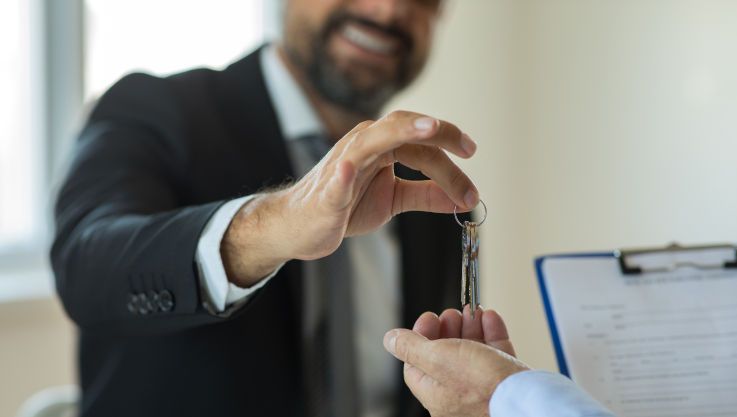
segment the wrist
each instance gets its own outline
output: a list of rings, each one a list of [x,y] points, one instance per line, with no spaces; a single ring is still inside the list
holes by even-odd
[[[233,218],[222,239],[220,250],[228,281],[242,288],[249,288],[271,273],[284,263],[293,259],[285,237],[287,228],[284,219],[289,217],[281,210],[284,206],[284,196],[281,191],[257,196],[242,206]]]
[[[514,375],[527,371],[531,371],[533,369],[528,366],[515,358],[515,362],[513,366],[506,369],[498,380],[493,383],[489,399],[490,400],[498,390],[500,385]]]

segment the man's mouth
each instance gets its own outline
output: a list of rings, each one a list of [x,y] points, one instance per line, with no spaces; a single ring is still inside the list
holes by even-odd
[[[396,53],[398,49],[398,41],[387,39],[387,35],[380,35],[371,30],[364,29],[358,25],[350,23],[343,25],[340,33],[345,39],[359,47],[376,54],[383,55],[392,55]]]

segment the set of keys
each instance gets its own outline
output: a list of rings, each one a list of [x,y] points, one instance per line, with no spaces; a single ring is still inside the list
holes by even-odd
[[[457,205],[454,211],[456,221],[462,228],[462,247],[463,253],[462,276],[461,310],[465,309],[465,305],[470,304],[470,317],[474,319],[476,310],[480,304],[478,255],[479,241],[478,227],[486,220],[487,211],[485,203],[480,200],[484,207],[485,211],[484,217],[480,223],[466,221],[462,224],[457,217]]]

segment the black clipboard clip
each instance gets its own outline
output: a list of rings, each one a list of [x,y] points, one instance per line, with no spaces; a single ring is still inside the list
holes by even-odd
[[[692,267],[698,269],[724,269],[737,268],[737,246],[730,244],[721,244],[697,246],[682,246],[676,243],[674,243],[666,247],[660,248],[621,250],[613,252],[618,261],[623,275],[636,275],[645,273],[660,272],[668,272],[683,267]],[[672,262],[662,266],[652,267],[633,266],[627,261],[631,257],[637,255],[652,254],[666,252],[680,252],[682,253],[716,249],[730,249],[734,254],[734,260],[727,260],[723,262],[708,264],[703,264],[687,261]]]

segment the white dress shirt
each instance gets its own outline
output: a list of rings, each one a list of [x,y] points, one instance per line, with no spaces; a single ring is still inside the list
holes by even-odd
[[[391,222],[378,230],[363,236],[348,238],[349,256],[354,271],[353,294],[354,315],[356,322],[354,330],[359,388],[365,417],[388,417],[396,414],[395,406],[400,363],[384,350],[382,340],[386,332],[401,325],[401,257],[399,241]],[[313,168],[296,143],[298,138],[326,132],[323,125],[301,88],[283,63],[274,45],[269,45],[261,51],[261,67],[265,81],[295,173],[301,177]],[[281,266],[270,275],[250,288],[240,288],[228,282],[220,254],[220,243],[231,220],[241,207],[254,196],[247,196],[227,202],[212,217],[204,229],[199,242],[196,256],[200,271],[202,291],[206,308],[215,314],[225,314],[244,305],[250,295],[265,285],[278,271]]]
[[[490,417],[617,417],[607,409],[571,380],[562,375],[547,371],[539,370],[534,370],[513,374],[502,381],[496,389],[489,403],[489,411]]]

